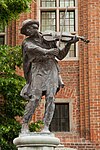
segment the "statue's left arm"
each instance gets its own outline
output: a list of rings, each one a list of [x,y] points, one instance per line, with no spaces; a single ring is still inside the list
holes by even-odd
[[[55,56],[60,60],[61,60],[66,57],[66,56],[68,53],[70,49],[71,45],[70,43],[67,43],[63,49],[62,47],[62,49],[58,47],[59,48],[57,48],[59,52],[58,55]]]
[[[57,48],[59,52],[57,56],[56,56],[59,60],[63,60],[61,59],[65,58],[69,51],[71,46],[71,44],[78,42],[80,40],[77,38],[72,38],[72,39],[68,41],[64,48],[62,48],[62,49],[58,47],[59,48]]]

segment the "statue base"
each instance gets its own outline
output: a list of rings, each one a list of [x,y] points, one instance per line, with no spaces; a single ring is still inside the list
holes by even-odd
[[[19,150],[55,150],[55,146],[56,147],[60,144],[60,140],[59,139],[55,137],[53,133],[35,133],[29,132],[31,133],[24,134],[20,134],[19,137],[15,138],[13,142],[16,146],[18,149]]]

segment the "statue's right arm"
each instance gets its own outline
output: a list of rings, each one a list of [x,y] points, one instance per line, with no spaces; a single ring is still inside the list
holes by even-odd
[[[24,42],[23,45],[24,49],[28,55],[29,53],[32,54],[39,53],[43,55],[47,54],[46,53],[46,49],[42,48],[41,47],[36,45],[31,42],[27,41],[29,42]]]
[[[58,55],[58,50],[56,48],[46,49],[34,44],[31,42],[24,42],[23,46],[27,54],[32,54],[30,55],[34,54],[39,53],[43,55],[49,54],[52,55],[56,55],[54,56]]]

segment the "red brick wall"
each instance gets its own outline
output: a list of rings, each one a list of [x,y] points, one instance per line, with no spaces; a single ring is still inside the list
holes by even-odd
[[[61,139],[61,143],[65,145],[67,148],[67,146],[79,149],[80,150],[100,150],[100,46],[99,42],[100,38],[100,4],[99,0],[78,0],[78,24],[79,30],[78,28],[79,35],[82,35],[90,39],[90,43],[88,45],[83,43],[84,42],[79,42],[79,61],[60,61],[59,64],[61,68],[61,72],[65,86],[63,90],[62,88],[58,94],[57,94],[56,98],[67,99],[65,100],[69,99],[73,101],[72,105],[73,109],[72,116],[74,128],[73,132],[54,133]],[[19,20],[12,22],[8,29],[8,44],[11,45],[17,45],[21,44],[24,38],[25,37],[20,34],[20,29],[22,25],[22,21],[28,18],[35,18],[35,20],[37,15],[36,8],[36,2],[31,5],[32,10],[30,13],[26,14],[22,14]],[[38,119],[42,119],[43,115],[44,104],[44,100],[42,100],[42,102],[36,112],[36,115],[32,118],[34,118],[36,122]]]
[[[88,20],[89,24],[88,29],[88,34],[91,41],[91,43],[89,45],[89,78],[89,88],[90,110],[90,126],[91,140],[98,143],[99,142],[100,144],[100,43],[99,45],[100,39],[100,11],[100,2],[92,0],[92,1],[89,0],[89,10],[88,12],[89,16]]]
[[[86,139],[90,138],[90,120],[89,122],[90,117],[89,114],[90,116],[89,105],[89,90],[88,92],[89,87],[88,82],[89,84],[89,80],[88,63],[88,45],[81,42],[79,46],[79,71],[80,69],[79,76],[80,93],[80,131],[81,137],[85,137]],[[87,39],[88,37],[88,1],[84,0],[84,2],[81,0],[79,2],[79,34],[85,36]]]
[[[73,110],[72,115],[73,122],[74,126],[73,124],[73,129],[71,130],[77,130],[75,131],[79,133],[79,121],[80,123],[79,114],[79,110],[80,112],[79,107],[79,62],[77,61],[60,61],[59,63],[61,71],[61,73],[65,86],[65,87],[60,90],[57,95],[57,98],[66,99],[66,101],[68,100],[72,101],[72,112]]]
[[[82,45],[82,42],[80,45],[80,58],[79,62],[80,78],[80,129],[81,137],[86,137],[84,138],[89,139],[94,143],[99,143],[100,145],[100,47],[99,43],[100,29],[99,30],[100,21],[99,19],[100,15],[99,11],[100,7],[99,1],[92,0],[86,1],[88,0],[84,0],[84,2],[81,0],[79,2],[79,33],[80,35],[84,35],[90,39],[90,42],[87,47],[87,45]]]

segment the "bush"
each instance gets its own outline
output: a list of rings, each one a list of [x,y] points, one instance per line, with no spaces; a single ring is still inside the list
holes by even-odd
[[[0,46],[0,94],[3,95],[4,99],[4,103],[1,105],[0,106],[0,128],[0,141],[1,149],[4,150],[16,150],[15,144],[14,146],[13,143],[13,139],[18,136],[18,135],[20,131],[21,127],[20,123],[16,121],[15,117],[18,116],[22,116],[23,114],[24,109],[25,105],[25,102],[20,95],[20,92],[25,83],[25,79],[22,77],[16,74],[15,67],[16,66],[21,67],[22,63],[22,58],[21,47],[19,46],[13,47],[5,45],[6,46]]]
[[[43,126],[45,124],[40,120],[36,122],[34,122],[36,123],[32,122],[29,124],[29,128],[30,132],[39,132]]]

